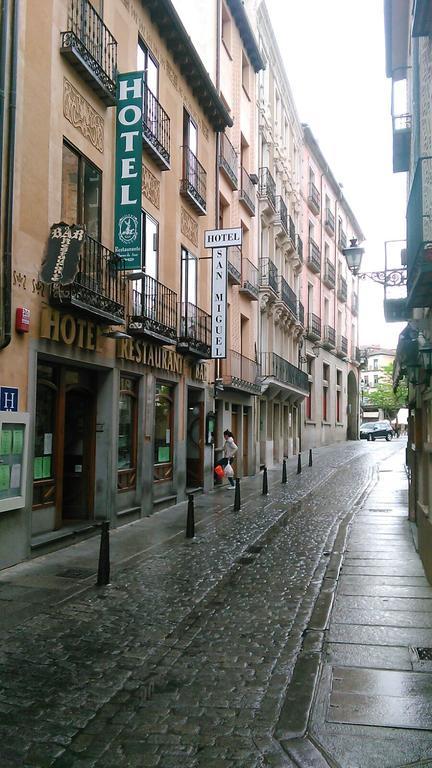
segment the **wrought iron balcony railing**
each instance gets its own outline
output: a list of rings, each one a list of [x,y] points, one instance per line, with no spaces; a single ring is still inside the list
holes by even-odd
[[[261,387],[257,380],[260,371],[258,363],[236,351],[230,350],[227,357],[222,363],[222,375],[224,386],[247,391],[257,394],[261,391]]]
[[[164,342],[171,342],[177,339],[177,294],[166,286],[149,275],[146,275],[136,283],[139,287],[133,288],[128,318],[128,332],[132,334],[149,336]]]
[[[412,181],[407,208],[407,292],[408,296],[407,303],[408,307],[432,307],[432,273],[431,269],[432,257],[432,188],[431,184],[432,174],[432,156],[419,158]]]
[[[275,223],[280,225],[285,235],[289,235],[288,224],[288,216],[287,207],[282,197],[279,195],[275,197],[276,207],[276,211],[277,217]]]
[[[125,275],[122,259],[112,251],[90,236],[86,234],[79,258],[78,272],[72,283],[67,285],[51,285],[51,303],[74,307],[98,318],[104,322],[119,324],[125,322],[125,304],[126,296]]]
[[[347,248],[347,238],[346,234],[343,229],[340,228],[339,231],[338,242],[338,246],[341,251]]]
[[[259,296],[259,276],[258,269],[248,258],[242,257],[242,266],[241,283],[239,292],[245,294],[252,300],[258,300]]]
[[[328,233],[332,236],[334,235],[335,231],[335,217],[331,210],[327,206],[325,214],[325,227]]]
[[[61,52],[80,73],[107,106],[112,106],[116,104],[117,50],[117,42],[89,0],[69,0],[68,5],[67,30],[61,33]]]
[[[309,313],[308,317],[307,336],[312,340],[319,340],[321,337],[321,318],[313,313]]]
[[[320,204],[321,200],[319,191],[313,182],[309,182],[308,199],[308,203],[310,208],[315,214],[319,214],[320,210]]]
[[[284,278],[281,275],[280,280],[280,296],[282,301],[295,317],[297,317],[297,297],[295,293]]]
[[[296,248],[298,256],[301,262],[303,263],[303,242],[300,236],[297,233],[296,244]]]
[[[337,293],[338,299],[342,302],[346,302],[347,300],[347,283],[346,279],[340,276],[339,275],[338,284],[338,289]]]
[[[165,111],[162,107],[157,99],[148,87],[144,84],[143,125],[143,132],[144,148],[147,150],[161,170],[170,170],[170,119]]]
[[[220,167],[225,173],[231,185],[234,190],[238,189],[238,156],[236,151],[227,136],[224,133],[220,135],[220,150],[218,162]]]
[[[187,146],[183,146],[183,177],[181,181],[180,191],[183,196],[189,200],[198,215],[206,215],[206,172],[194,154]]]
[[[201,357],[209,358],[211,354],[211,317],[209,314],[192,303],[187,302],[181,304],[179,335],[177,345],[178,351],[187,354],[192,354]]]
[[[276,184],[272,175],[268,167],[263,167],[259,169],[259,194],[261,199],[265,200],[268,205],[274,212],[276,209]]]
[[[325,260],[324,273],[323,282],[330,288],[334,288],[336,279],[335,267],[331,261],[327,257]]]
[[[294,246],[295,246],[296,238],[295,225],[293,220],[291,216],[289,215],[288,221],[289,227],[289,233],[290,239],[293,245]]]
[[[304,327],[305,321],[305,316],[304,305],[299,300],[298,305],[298,319],[301,325]]]
[[[260,288],[271,288],[276,295],[278,292],[278,270],[276,266],[271,259],[267,258],[260,258]]]
[[[231,284],[236,285],[240,285],[241,281],[242,263],[242,257],[241,248],[237,246],[229,246],[227,250],[227,261],[228,279]]]
[[[323,346],[329,348],[335,348],[336,344],[336,336],[335,329],[329,325],[325,325],[324,328],[322,342]]]
[[[250,176],[245,169],[241,166],[241,186],[239,196],[239,200],[243,202],[248,209],[250,214],[253,216],[255,215],[255,188]]]
[[[359,365],[361,364],[362,356],[360,348],[356,346],[355,348],[355,352],[354,356],[353,356],[355,360]]]
[[[309,238],[308,267],[313,271],[317,273],[321,272],[321,254],[320,250],[318,246],[313,239]]]
[[[261,353],[261,376],[264,378],[273,378],[284,384],[292,387],[306,394],[309,390],[307,373],[278,355],[274,353],[266,352],[268,353]]]
[[[338,335],[336,349],[338,356],[342,357],[346,357],[348,353],[348,341],[346,337],[342,335]]]

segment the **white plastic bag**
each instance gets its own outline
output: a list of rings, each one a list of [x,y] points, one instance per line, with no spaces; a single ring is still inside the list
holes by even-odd
[[[225,466],[224,471],[224,473],[225,477],[229,478],[234,476],[234,471],[230,463],[229,463]]]

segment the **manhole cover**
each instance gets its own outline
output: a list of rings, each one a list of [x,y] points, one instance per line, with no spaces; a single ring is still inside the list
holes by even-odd
[[[56,576],[64,578],[75,579],[84,579],[96,574],[93,570],[77,568],[69,568],[57,573]]]

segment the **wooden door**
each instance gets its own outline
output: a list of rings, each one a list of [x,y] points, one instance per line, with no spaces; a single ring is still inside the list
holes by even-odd
[[[243,472],[243,476],[247,476],[249,473],[249,410],[246,406],[243,410],[243,423],[242,446]]]
[[[204,451],[204,402],[194,402],[192,398],[188,397],[187,418],[187,435],[186,478],[186,484],[188,488],[203,487]]]

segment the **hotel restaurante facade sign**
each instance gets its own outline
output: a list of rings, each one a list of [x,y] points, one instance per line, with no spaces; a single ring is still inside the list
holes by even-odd
[[[132,72],[118,75],[117,84],[117,95],[118,99],[116,133],[116,176],[115,199],[115,251],[123,260],[125,270],[141,269],[141,199],[142,177],[142,136],[143,72]]]
[[[242,228],[231,229],[209,230],[205,232],[205,248],[212,248],[212,314],[211,337],[211,358],[216,359],[226,359],[227,298],[227,246],[240,246],[242,242]]]

